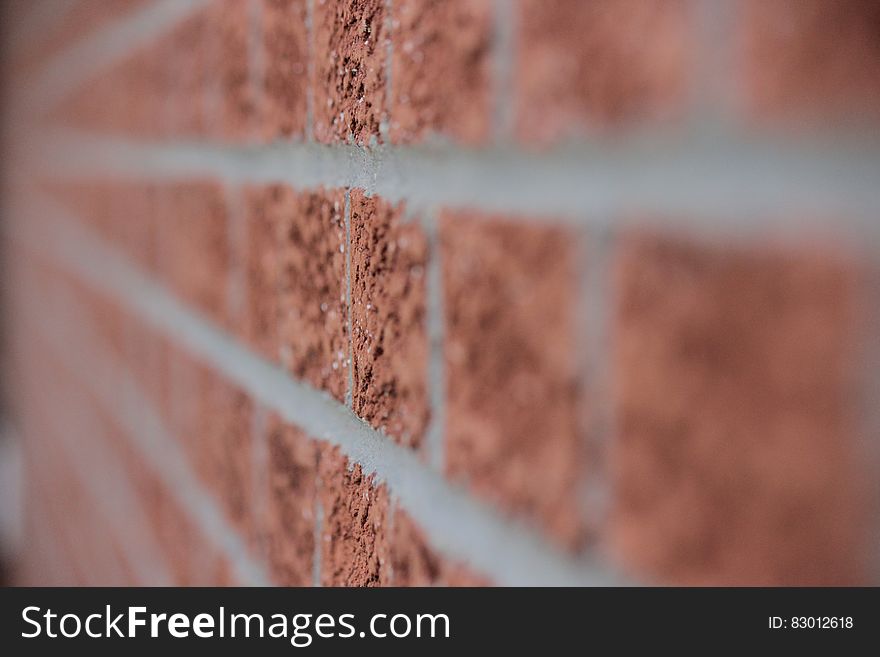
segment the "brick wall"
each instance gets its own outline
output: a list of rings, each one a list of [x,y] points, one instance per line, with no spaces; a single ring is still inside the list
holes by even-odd
[[[880,566],[880,320],[880,139],[880,4],[872,0],[598,0],[137,0],[52,2],[7,3],[5,207],[6,385],[27,465],[26,545],[18,577],[24,583],[123,584],[423,585],[660,583],[667,584],[876,584]]]

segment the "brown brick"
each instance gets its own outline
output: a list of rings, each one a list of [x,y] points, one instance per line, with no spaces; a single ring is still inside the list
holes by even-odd
[[[49,183],[44,186],[47,193],[68,212],[113,246],[129,255],[132,260],[145,269],[154,270],[157,263],[157,252],[155,218],[156,190],[153,185],[137,181],[90,180],[76,183]]]
[[[220,502],[233,525],[240,529],[252,545],[256,537],[256,519],[254,513],[252,438],[251,431],[253,404],[247,395],[211,371],[205,383],[203,412],[207,413],[200,423],[204,431],[199,437],[197,467],[204,481]]]
[[[209,111],[216,111],[216,116],[208,120],[211,133],[223,139],[239,142],[253,140],[258,129],[256,111],[256,87],[250,66],[251,58],[249,39],[252,31],[251,3],[240,0],[215,0],[208,8],[208,40],[207,45],[209,85]]]
[[[880,6],[875,0],[852,0],[844,3],[834,0],[747,0],[739,5],[741,72],[749,109],[757,115],[808,119],[869,117],[876,120],[880,114]]]
[[[273,583],[282,586],[311,586],[313,577],[313,558],[315,549],[317,448],[307,437],[294,427],[286,426],[277,418],[273,418],[268,429],[268,496],[265,531],[269,565]]]
[[[268,140],[280,138],[304,138],[306,128],[308,75],[308,32],[306,27],[307,5],[306,0],[262,0],[263,61],[265,66],[263,95],[260,115],[263,137]]]
[[[385,0],[329,0],[314,5],[315,76],[312,85],[314,100],[314,136],[321,143],[347,142],[350,135],[356,144],[367,144],[380,137],[380,125],[384,118],[386,98],[385,61],[386,52],[385,35]]]
[[[572,235],[562,228],[517,224],[498,217],[448,213],[442,218],[441,229],[446,340],[447,410],[446,445],[447,472],[454,477],[467,480],[476,493],[509,510],[528,516],[566,545],[574,546],[581,540],[582,526],[578,501],[584,457],[578,418],[579,381],[575,358],[576,256]]]
[[[280,256],[279,338],[281,343],[282,364],[295,375],[330,393],[339,400],[344,400],[346,386],[347,330],[347,315],[345,299],[345,262],[344,193],[340,190],[323,190],[295,193],[287,188],[274,186],[267,189],[268,212],[275,213],[279,232]]]
[[[579,0],[522,0],[519,5],[515,84],[516,130],[520,137],[528,141],[544,142],[587,133],[592,133],[627,124],[665,120],[679,112],[684,99],[688,66],[687,55],[695,49],[688,43],[690,30],[689,4],[683,0],[619,0],[615,2],[583,2]]]
[[[483,143],[489,136],[491,104],[490,69],[492,30],[492,0],[450,0],[446,2],[434,2],[423,0],[400,0],[394,2],[392,84],[390,133],[392,141],[399,143],[419,141],[433,134],[448,136],[467,143]]]
[[[422,529],[400,507],[395,507],[390,549],[394,586],[491,586],[488,578],[478,575],[462,563],[451,561],[438,554],[430,545]]]
[[[642,235],[626,239],[617,264],[617,300],[613,362],[616,379],[616,435],[611,464],[614,499],[610,525],[612,550],[637,571],[666,582],[697,584],[842,584],[864,582],[862,552],[866,517],[854,440],[852,359],[859,307],[856,272],[843,256],[817,250],[791,251],[702,246]]]
[[[158,229],[160,270],[167,284],[187,302],[221,323],[228,322],[226,293],[230,259],[227,222],[227,211],[221,187],[212,181],[194,181],[171,184],[160,191]]]
[[[210,24],[208,10],[201,10],[186,18],[161,41],[159,58],[164,67],[163,76],[164,98],[163,119],[163,133],[171,136],[184,137],[205,137],[208,132],[208,112],[207,101],[209,77],[208,62],[208,43]]]
[[[283,185],[249,187],[244,194],[248,227],[247,278],[248,318],[244,330],[250,343],[267,358],[280,361],[290,371],[343,401],[346,387],[347,333],[347,313],[345,295],[345,262],[344,193],[340,190],[297,192]]]
[[[388,495],[384,486],[376,486],[372,476],[365,476],[359,465],[351,465],[346,457],[336,448],[325,446],[321,448],[319,471],[320,481],[320,498],[323,514],[321,556],[321,582],[323,586],[384,586],[389,584],[390,576],[388,550]]]
[[[228,563],[219,550],[201,531],[194,521],[185,511],[167,488],[159,487],[159,494],[154,507],[157,539],[170,566],[175,585],[180,586],[225,586],[231,583]]]
[[[352,341],[354,372],[353,402],[356,413],[403,444],[418,447],[428,423],[427,378],[428,345],[426,326],[426,291],[427,241],[419,224],[405,221],[403,206],[394,207],[381,199],[368,197],[360,190],[351,191],[351,231]]]
[[[281,255],[280,240],[282,236],[281,225],[285,212],[291,216],[294,212],[293,192],[288,188],[278,185],[270,187],[253,187],[245,190],[245,201],[247,230],[246,265],[247,291],[246,295],[248,308],[242,329],[245,338],[250,345],[271,361],[279,361],[280,340],[279,336]]]

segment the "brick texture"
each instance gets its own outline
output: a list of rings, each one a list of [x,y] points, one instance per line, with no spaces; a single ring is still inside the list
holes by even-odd
[[[303,138],[306,130],[308,75],[308,59],[307,2],[303,0],[262,0],[262,56],[264,64],[263,96],[260,102],[260,115],[261,134],[267,141],[282,138]]]
[[[422,440],[429,416],[427,396],[427,369],[428,349],[426,325],[426,289],[427,241],[419,225],[405,220],[405,208],[393,206],[379,199],[366,197],[359,189],[351,192],[351,233],[352,237],[351,272],[352,298],[353,401],[355,411],[373,425],[405,445],[418,446]]]
[[[597,132],[627,124],[667,120],[680,111],[684,100],[689,50],[688,46],[691,4],[680,0],[633,0],[585,3],[577,0],[523,0],[519,5],[515,85],[516,131],[525,140],[541,143]]]
[[[315,552],[316,474],[318,448],[295,428],[286,426],[277,418],[272,418],[268,432],[268,498],[264,529],[270,569],[274,580],[285,586],[308,586],[312,584]]]
[[[389,503],[386,488],[374,485],[373,476],[365,476],[359,464],[352,465],[336,448],[325,447],[321,450],[319,467],[320,499],[323,517],[321,540],[321,583],[325,586],[375,586],[388,585],[390,581],[388,549],[388,525]]]
[[[265,344],[278,340],[282,364],[291,372],[342,400],[346,390],[347,328],[347,313],[345,297],[345,262],[344,193],[340,190],[320,190],[300,193],[283,186],[270,186],[266,188],[250,190],[249,200],[252,234],[268,243],[274,238],[274,251],[256,253],[252,249],[249,270],[253,276],[254,267],[261,268],[260,281],[250,289],[252,320],[256,322],[257,339]],[[270,317],[277,311],[277,320]]]
[[[854,348],[857,343],[858,276],[851,266],[814,253],[743,252],[637,236],[626,242],[617,267],[618,307],[615,322],[617,425],[613,462],[615,505],[611,529],[617,552],[660,579],[682,583],[731,582],[775,585],[854,583],[864,578],[865,480],[852,439],[854,432]]]
[[[488,0],[454,0],[447,2],[426,2],[422,0],[403,0],[393,3],[394,17],[392,39],[394,45],[392,66],[391,139],[396,143],[416,142],[432,135],[446,136],[468,143],[483,143],[490,135],[491,89],[492,2]]]
[[[315,57],[312,90],[314,97],[314,136],[320,143],[331,143],[353,141],[359,144],[368,144],[378,139],[386,108],[385,46],[385,1],[381,0],[333,0],[314,4],[314,29]]]
[[[21,436],[25,454],[26,536],[14,582],[54,585],[472,586],[606,582],[671,585],[876,585],[880,514],[878,292],[880,4],[874,0],[220,0],[192,3],[131,0],[0,3],[3,44],[3,284],[0,369],[11,383],[2,402],[3,424]]]
[[[466,479],[474,490],[505,508],[533,517],[565,544],[576,545],[582,533],[577,493],[582,465],[582,437],[578,430],[579,383],[575,363],[575,324],[572,301],[576,293],[572,239],[563,229],[522,226],[499,217],[476,217],[462,213],[444,215],[441,231],[445,308],[448,417],[446,435],[447,471],[454,477]]]

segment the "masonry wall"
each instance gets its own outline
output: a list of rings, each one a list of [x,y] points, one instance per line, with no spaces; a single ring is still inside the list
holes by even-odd
[[[17,578],[31,584],[509,585],[514,584],[877,584],[880,486],[880,360],[877,265],[880,240],[880,4],[871,0],[616,0],[267,0],[51,2],[8,3],[5,214],[6,384],[27,465],[26,545]]]

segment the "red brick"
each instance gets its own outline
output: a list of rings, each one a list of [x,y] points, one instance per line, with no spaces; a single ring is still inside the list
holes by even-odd
[[[297,193],[285,185],[252,186],[245,191],[246,218],[248,226],[247,271],[248,317],[244,331],[249,342],[267,358],[280,361],[292,373],[343,401],[346,387],[347,331],[347,313],[345,295],[345,262],[344,193],[340,190],[319,190]]]
[[[165,412],[170,430],[183,449],[191,469],[225,512],[226,517],[241,533],[253,548],[257,547],[260,518],[255,515],[252,445],[252,421],[253,405],[247,395],[225,380],[217,373],[185,352],[172,346],[168,351],[167,377],[169,389],[167,395],[168,407]]]
[[[209,79],[208,52],[210,30],[209,11],[201,10],[185,19],[160,41],[158,57],[164,67],[162,75],[163,85],[163,115],[162,131],[165,135],[180,137],[205,137],[208,132],[209,111],[207,101]]]
[[[159,495],[154,507],[157,537],[166,559],[171,568],[175,586],[225,586],[231,584],[230,566],[217,547],[204,535],[191,517],[183,510],[178,502],[167,488],[159,487]]]
[[[369,144],[372,140],[380,138],[380,126],[384,118],[386,99],[385,61],[386,57],[385,28],[385,0],[328,0],[314,4],[314,50],[315,64],[312,85],[314,100],[314,136],[321,143],[347,142],[350,135],[356,144]]]
[[[351,231],[352,341],[354,373],[353,405],[357,414],[401,443],[416,447],[420,445],[429,417],[427,394],[428,344],[426,326],[426,292],[427,240],[419,224],[405,221],[403,206],[395,207],[380,199],[368,197],[360,190],[351,190]]]
[[[323,586],[384,586],[389,584],[390,578],[388,547],[388,516],[389,504],[387,491],[384,486],[376,486],[372,476],[365,476],[359,465],[353,465],[335,448],[324,446],[321,450],[319,467],[320,485],[320,497],[323,515],[321,553],[321,582]]]
[[[315,549],[315,535],[316,481],[318,452],[316,445],[297,429],[283,424],[278,418],[272,418],[268,432],[268,498],[265,525],[265,534],[270,572],[274,584],[285,586],[311,586],[313,578],[313,560]]]
[[[807,119],[811,121],[830,118],[880,117],[880,33],[877,28],[880,23],[880,5],[874,0],[857,0],[846,2],[834,0],[747,0],[740,5],[738,14],[740,29],[740,73],[749,111],[761,116]]]
[[[308,51],[309,39],[306,25],[307,15],[307,2],[303,0],[262,0],[262,54],[265,70],[262,103],[260,111],[263,139],[293,138],[302,139],[305,135],[307,111],[308,69]]]
[[[523,0],[519,4],[515,84],[516,127],[517,135],[528,141],[545,142],[637,123],[665,121],[679,113],[685,100],[688,53],[694,52],[694,44],[689,43],[691,3],[680,0],[619,0],[615,2],[582,2],[578,0]]]
[[[393,47],[390,137],[395,143],[416,142],[435,133],[468,143],[483,143],[489,137],[491,104],[491,84],[492,0],[450,0],[446,2],[432,2],[428,0],[400,0],[393,3],[394,18],[392,35]]]
[[[489,579],[475,573],[462,563],[446,559],[432,548],[422,529],[399,507],[394,508],[393,529],[390,541],[390,552],[394,586],[462,586],[467,587],[492,585]]]
[[[227,211],[221,186],[213,182],[192,180],[173,184],[160,190],[158,229],[160,270],[166,282],[182,299],[221,323],[229,321],[226,294],[230,260],[230,249],[228,241]]]
[[[258,127],[256,123],[256,89],[251,75],[250,62],[249,36],[251,32],[251,3],[240,0],[216,0],[208,7],[208,68],[210,84],[216,86],[209,90],[217,112],[216,120],[211,124],[212,132],[221,138],[237,141],[247,141],[254,138]]]
[[[576,366],[576,251],[572,235],[562,228],[517,224],[503,218],[464,213],[443,215],[441,231],[445,317],[447,394],[446,465],[449,475],[466,481],[478,495],[534,520],[565,545],[579,544],[583,529],[578,501],[584,462],[583,439],[579,430],[580,383]]]
[[[616,439],[612,451],[611,470],[614,501],[609,527],[612,550],[635,570],[665,582],[696,584],[844,584],[864,582],[865,504],[855,442],[853,370],[859,310],[858,275],[843,255],[807,249],[800,251],[712,247],[643,235],[627,237],[618,259],[613,364],[616,375]]]
[[[328,392],[340,401],[344,399],[346,386],[347,330],[347,315],[345,299],[345,264],[344,193],[340,190],[321,190],[297,193],[280,186],[267,187],[266,204],[277,222],[279,251],[279,335],[282,364],[295,375]]]
[[[279,324],[281,320],[280,303],[281,250],[279,246],[282,235],[281,225],[285,214],[292,215],[294,211],[293,192],[284,186],[279,185],[270,187],[252,187],[245,191],[245,218],[247,226],[246,268],[247,302],[248,311],[241,329],[245,340],[264,357],[272,361],[278,361],[280,356]]]
[[[77,183],[49,183],[44,186],[48,194],[68,212],[113,246],[129,255],[132,260],[145,269],[154,270],[157,264],[157,253],[155,217],[156,207],[156,190],[154,186],[146,183],[134,181],[91,180]]]
[[[211,371],[206,381],[203,410],[207,414],[202,420],[203,433],[199,437],[196,465],[204,481],[220,502],[233,525],[238,528],[253,546],[256,542],[256,521],[254,510],[252,436],[251,432],[253,405],[247,395]]]

